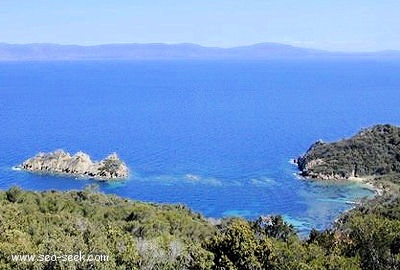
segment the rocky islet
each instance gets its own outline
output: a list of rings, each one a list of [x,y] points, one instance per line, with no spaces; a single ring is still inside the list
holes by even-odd
[[[124,162],[120,160],[116,153],[111,154],[101,161],[92,161],[89,155],[83,152],[77,152],[76,154],[72,155],[62,150],[58,150],[48,153],[39,153],[35,156],[28,159],[18,166],[20,169],[31,172],[46,174],[57,174],[87,178],[91,178],[104,181],[111,180],[126,179],[129,174],[128,168]]]

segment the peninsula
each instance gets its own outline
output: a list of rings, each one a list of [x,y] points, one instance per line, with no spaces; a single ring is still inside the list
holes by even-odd
[[[395,126],[386,124],[387,125],[378,125],[362,130],[354,136],[350,138],[331,143],[325,143],[320,140],[316,142],[310,147],[306,153],[295,160],[301,173],[299,174],[305,178],[325,180],[349,180],[363,178],[369,178],[376,179],[400,173],[400,128]]]
[[[89,155],[83,152],[79,152],[71,156],[70,154],[62,150],[58,150],[50,153],[40,153],[33,157],[28,159],[17,167],[30,172],[49,174],[59,174],[63,175],[90,178],[103,181],[110,180],[124,179],[128,177],[128,169],[124,162],[120,160],[115,152],[99,162],[92,161]]]

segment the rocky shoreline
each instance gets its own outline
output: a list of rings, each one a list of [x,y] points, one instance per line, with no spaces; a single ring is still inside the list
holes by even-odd
[[[33,173],[50,174],[55,174],[86,178],[90,178],[102,181],[113,180],[119,180],[126,179],[129,175],[129,171],[125,163],[121,161],[116,153],[112,154],[100,161],[92,161],[89,155],[83,152],[79,152],[71,156],[69,153],[62,150],[58,150],[48,153],[39,153],[35,156],[26,160],[21,164],[16,167]]]
[[[330,143],[325,143],[321,139],[312,144],[305,154],[293,159],[293,163],[299,168],[299,176],[304,178],[319,181],[349,181],[361,183],[370,189],[374,191],[376,195],[380,196],[386,193],[391,193],[393,188],[392,185],[393,179],[398,179],[400,176],[400,128],[398,127],[386,124],[387,125],[377,125],[362,130],[350,138]]]

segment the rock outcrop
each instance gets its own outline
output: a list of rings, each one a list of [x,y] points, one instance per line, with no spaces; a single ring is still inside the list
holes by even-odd
[[[33,157],[25,161],[20,165],[18,167],[26,171],[49,174],[58,174],[88,178],[92,178],[105,181],[107,180],[124,179],[128,177],[128,169],[124,162],[121,161],[115,152],[99,162],[95,162],[91,160],[88,154],[81,152],[79,152],[72,156],[68,153],[60,150],[48,153],[40,153]]]
[[[351,138],[331,143],[326,143],[318,141],[312,145],[304,155],[295,160],[303,177],[324,180],[342,180],[386,175],[396,173],[400,173],[400,128],[392,125],[377,125],[370,128],[362,130]]]

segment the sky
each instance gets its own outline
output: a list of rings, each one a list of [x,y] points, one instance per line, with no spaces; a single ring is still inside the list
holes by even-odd
[[[0,0],[0,43],[51,43],[89,45],[115,43],[196,43],[204,46],[231,47],[267,42],[283,43],[301,47],[324,49],[332,51],[361,51],[400,50],[400,0],[145,0],[141,1],[127,0]]]

